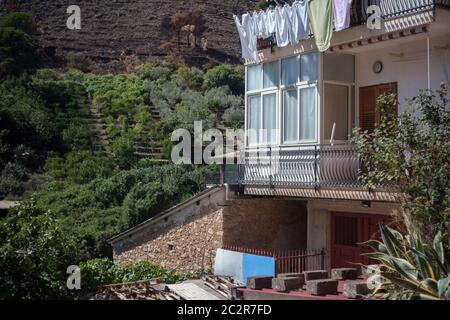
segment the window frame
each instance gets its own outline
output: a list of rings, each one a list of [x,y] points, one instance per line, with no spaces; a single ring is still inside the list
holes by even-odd
[[[317,144],[320,138],[319,103],[319,93],[321,77],[321,62],[322,60],[320,52],[315,51],[311,51],[275,59],[262,63],[261,71],[261,81],[260,85],[261,89],[248,91],[247,89],[248,83],[248,68],[255,65],[247,65],[245,69],[246,90],[245,95],[245,129],[247,132],[249,120],[248,118],[249,98],[252,96],[260,95],[261,113],[261,126],[263,123],[263,95],[276,93],[276,120],[278,133],[276,137],[276,142],[268,144],[260,142],[258,138],[258,144],[250,144],[246,135],[245,140],[245,146],[252,148],[259,147],[290,146],[306,145]],[[315,113],[314,117],[315,125],[314,139],[300,140],[300,94],[301,90],[307,88],[315,88]],[[297,126],[298,130],[297,135],[298,139],[295,141],[285,141],[284,136],[284,91],[297,89]],[[317,60],[317,80],[300,81],[301,77],[301,55],[314,54],[318,55]],[[282,61],[296,56],[297,80],[295,83],[286,85],[282,84]],[[264,64],[278,62],[278,86],[268,88],[264,88]]]
[[[347,144],[350,140],[354,126],[357,126],[353,118],[352,120],[352,114],[356,117],[356,96],[352,96],[352,87],[354,87],[356,93],[356,87],[354,82],[335,81],[329,80],[323,80],[323,90],[324,92],[323,97],[323,101],[324,115],[327,111],[325,110],[327,97],[326,89],[326,85],[328,84],[340,86],[347,87],[348,100],[347,103],[347,114],[348,112],[347,121],[347,132],[349,139],[345,140],[336,140],[338,139],[333,140],[333,144]],[[324,144],[330,144],[331,142],[330,137],[325,137],[325,123],[323,123],[323,140]],[[352,98],[353,100],[353,105],[355,109],[352,112]],[[325,122],[325,118],[323,118],[323,122]]]

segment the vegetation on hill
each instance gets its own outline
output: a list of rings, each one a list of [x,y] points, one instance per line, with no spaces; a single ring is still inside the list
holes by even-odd
[[[33,46],[28,33],[34,31],[31,15],[14,13],[0,19],[0,189],[0,199],[6,198],[22,200],[22,205],[10,211],[6,217],[0,217],[0,298],[74,298],[65,287],[66,267],[88,260],[82,266],[92,274],[103,273],[92,266],[112,264],[106,260],[98,263],[89,259],[111,258],[111,249],[105,240],[111,236],[147,219],[204,189],[211,172],[218,170],[213,166],[198,166],[176,165],[167,161],[172,147],[170,136],[173,130],[180,128],[192,129],[194,121],[202,121],[204,130],[216,126],[240,126],[243,121],[243,68],[223,64],[205,71],[190,66],[145,65],[135,74],[105,75],[94,75],[75,70],[59,70],[39,68],[39,53]],[[171,281],[182,277],[171,271],[147,264],[118,269],[108,275],[108,281],[142,280],[146,277],[165,277]],[[99,141],[97,123],[93,127],[94,113],[96,109],[105,125],[106,137],[100,137],[110,141],[112,155],[108,154]],[[135,151],[139,148],[156,150],[142,157]],[[90,280],[89,288],[106,282]]]

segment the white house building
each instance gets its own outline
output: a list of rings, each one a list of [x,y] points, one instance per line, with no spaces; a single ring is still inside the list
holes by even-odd
[[[417,95],[421,89],[438,89],[442,82],[450,84],[450,1],[423,0],[425,1],[353,1],[350,27],[333,33],[329,49],[323,53],[317,50],[314,35],[293,45],[277,47],[271,39],[258,39],[257,62],[246,60],[246,140],[242,158],[240,184],[246,196],[307,201],[307,249],[325,248],[327,253],[326,264],[328,268],[349,266],[349,262],[368,262],[359,255],[365,250],[357,244],[375,236],[380,220],[389,220],[398,208],[395,192],[382,187],[375,190],[368,190],[362,187],[358,180],[359,161],[350,140],[353,127],[372,130],[381,117],[375,107],[377,97],[384,92],[395,92],[398,97],[398,112],[408,107],[407,100]],[[367,6],[374,3],[381,6],[381,29],[369,29],[366,23],[368,17],[365,13]]]

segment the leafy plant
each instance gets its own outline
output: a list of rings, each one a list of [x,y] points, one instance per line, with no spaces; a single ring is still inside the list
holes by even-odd
[[[380,225],[381,236],[382,242],[373,240],[365,244],[375,251],[364,255],[372,259],[377,260],[381,264],[380,273],[383,280],[376,290],[374,294],[390,299],[421,299],[434,300],[441,299],[450,300],[450,265],[449,244],[444,244],[442,235],[439,232],[435,237],[432,245],[428,245],[422,241],[420,234],[411,234],[404,236],[399,232],[384,225]]]
[[[360,172],[360,177],[364,184],[370,188],[381,186],[389,187],[399,190],[405,224],[411,234],[420,232],[428,244],[432,243],[435,235],[440,231],[448,240],[450,224],[450,195],[449,191],[450,179],[450,110],[448,106],[447,89],[444,85],[436,92],[424,91],[409,102],[409,108],[396,117],[397,100],[394,94],[382,95],[378,100],[377,106],[381,114],[381,120],[379,126],[372,133],[355,130],[353,141],[356,145],[358,154],[364,165],[364,170]]]
[[[0,220],[0,299],[58,299],[71,297],[66,287],[67,276],[66,271],[67,267],[77,263],[78,253],[75,239],[62,230],[60,225],[51,212],[42,210],[37,207],[35,201],[33,200],[22,202],[20,206],[12,209],[8,216]]]

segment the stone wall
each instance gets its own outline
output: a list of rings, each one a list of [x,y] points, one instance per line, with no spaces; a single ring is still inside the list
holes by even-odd
[[[236,245],[244,247],[262,249],[293,249],[306,248],[307,236],[307,219],[306,202],[300,201],[277,199],[243,199],[241,200],[234,200],[232,205],[224,207],[223,218],[223,241],[224,245]]]
[[[296,201],[265,199],[238,199],[225,201],[225,191],[222,189],[196,201],[195,198],[166,217],[150,223],[146,226],[131,231],[113,242],[115,264],[124,265],[145,260],[169,269],[174,269],[179,272],[192,272],[213,267],[216,250],[224,245],[235,245],[258,249],[293,249],[306,248],[307,234],[306,229],[307,223],[306,202]]]
[[[222,209],[221,204],[224,197],[224,190],[220,191],[200,200],[194,201],[171,215],[116,241],[113,244],[115,263],[121,265],[131,264],[140,261],[148,261],[169,269],[174,269],[180,272],[192,272],[213,267],[216,249],[222,246]]]

